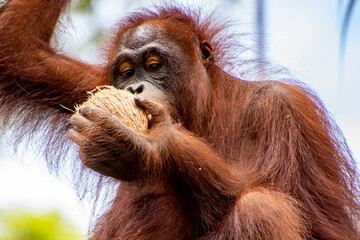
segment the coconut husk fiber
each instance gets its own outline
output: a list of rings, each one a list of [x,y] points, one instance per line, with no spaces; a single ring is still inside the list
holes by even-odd
[[[76,113],[78,113],[78,109],[82,106],[87,105],[93,105],[102,109],[109,112],[120,119],[123,123],[132,128],[138,131],[145,131],[148,127],[148,119],[144,110],[140,108],[135,104],[134,99],[134,95],[130,93],[116,88],[112,86],[101,86],[103,87],[98,87],[89,93],[89,97],[87,101],[80,105],[76,107]]]

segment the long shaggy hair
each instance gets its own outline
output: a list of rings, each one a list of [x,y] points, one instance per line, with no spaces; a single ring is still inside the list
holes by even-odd
[[[216,25],[212,18],[202,18],[198,13],[172,6],[161,6],[151,10],[145,9],[135,13],[121,21],[105,54],[109,62],[104,66],[91,66],[54,52],[49,43],[56,22],[67,1],[50,2],[40,6],[33,6],[37,1],[18,1],[14,0],[0,12],[0,106],[1,123],[16,132],[15,143],[25,139],[32,140],[37,132],[42,136],[41,147],[50,169],[59,169],[59,162],[68,163],[69,144],[65,134],[69,126],[67,119],[73,112],[66,110],[86,99],[86,92],[100,85],[109,84],[110,66],[116,55],[118,42],[126,31],[150,21],[156,22],[173,37],[184,43],[184,49],[190,57],[197,51],[192,48],[194,42],[208,41],[213,49],[215,61],[208,69],[212,87],[211,94],[196,86],[196,79],[186,79],[181,89],[188,95],[178,106],[181,125],[209,145],[230,165],[234,166],[243,174],[251,187],[260,187],[279,192],[273,199],[291,203],[303,212],[309,232],[314,239],[360,239],[360,233],[357,225],[360,218],[359,182],[355,162],[340,130],[331,118],[322,103],[311,90],[290,77],[284,77],[283,72],[270,65],[258,72],[254,67],[257,63],[265,64],[260,60],[240,60],[234,62],[240,64],[237,77],[229,75],[235,64],[229,65],[230,53],[243,51],[241,44],[232,44],[233,36],[224,35],[224,24]],[[71,166],[82,180],[82,187],[100,188],[104,181],[111,182],[109,178],[87,173],[77,164],[81,161],[77,159],[72,163],[80,167]],[[110,226],[124,210],[118,199],[133,196],[127,192],[116,196],[112,208],[96,229],[105,225]],[[161,201],[158,206],[166,210],[169,206]],[[172,217],[170,223],[176,222],[177,215],[160,217]],[[134,228],[137,222],[136,217],[131,222]],[[247,197],[257,199],[255,194]],[[249,81],[259,77],[259,81]],[[125,228],[130,226],[123,222]]]

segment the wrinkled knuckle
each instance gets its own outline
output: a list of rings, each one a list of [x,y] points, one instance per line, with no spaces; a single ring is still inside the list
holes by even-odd
[[[74,122],[75,120],[76,122],[76,115],[77,115],[79,114],[75,114],[71,116],[68,120],[69,123],[73,124]]]
[[[95,113],[97,109],[95,106],[91,105],[86,105],[79,108],[79,113],[85,116],[87,116]]]
[[[84,106],[78,109],[79,115],[80,113],[83,117],[87,117],[89,114],[89,110],[88,106]]]
[[[76,123],[80,122],[81,116],[79,114],[75,114],[71,116],[68,120],[69,123],[73,125],[78,124]]]
[[[78,132],[77,134],[76,130],[72,129],[70,129],[67,133],[68,138],[73,141],[74,141],[74,143],[77,138]]]
[[[149,102],[146,98],[138,96],[135,96],[134,98],[135,104],[139,106],[144,108],[148,106],[147,105],[149,104]]]
[[[99,117],[101,120],[105,120],[105,122],[108,122],[108,120],[112,120],[114,117],[113,115],[107,112],[102,112],[99,116]]]
[[[150,107],[149,108],[149,113],[151,113],[153,115],[157,115],[161,114],[161,113],[163,110],[162,104],[161,106],[159,103],[152,103]]]
[[[160,113],[164,111],[162,105],[161,105],[157,103],[156,104],[155,103],[153,107],[154,111],[157,111],[155,112]]]

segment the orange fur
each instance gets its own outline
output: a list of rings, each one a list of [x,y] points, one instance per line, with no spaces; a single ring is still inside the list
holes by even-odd
[[[68,142],[63,137],[69,125],[66,121],[70,113],[61,106],[71,107],[85,99],[87,90],[110,83],[110,66],[117,52],[117,43],[126,31],[147,22],[159,25],[172,37],[182,42],[189,57],[188,61],[193,61],[197,52],[196,44],[207,40],[213,48],[216,61],[207,68],[211,89],[196,82],[197,72],[196,68],[184,78],[178,98],[185,96],[178,106],[179,125],[176,132],[167,132],[171,143],[165,146],[156,146],[159,152],[149,152],[144,155],[147,173],[157,172],[155,177],[121,183],[111,208],[100,218],[94,229],[92,240],[117,239],[295,239],[352,240],[360,239],[358,224],[360,218],[359,195],[359,182],[354,160],[339,129],[329,116],[321,101],[310,90],[293,80],[268,81],[282,77],[266,72],[261,75],[266,80],[253,82],[241,80],[252,74],[252,61],[243,61],[238,79],[225,72],[228,51],[232,51],[221,32],[222,26],[215,26],[210,18],[200,22],[199,15],[174,7],[160,7],[155,11],[145,10],[132,15],[122,21],[107,51],[109,62],[106,66],[92,66],[70,58],[56,52],[49,43],[59,16],[68,4],[68,0],[49,1],[41,0],[13,0],[0,11],[0,114],[3,125],[18,127],[19,139],[38,130],[47,133],[48,146],[45,151],[50,163],[66,155]]]

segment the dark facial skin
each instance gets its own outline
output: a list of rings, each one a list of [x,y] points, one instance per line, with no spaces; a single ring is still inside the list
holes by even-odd
[[[174,97],[178,90],[180,83],[180,77],[185,77],[178,74],[179,72],[183,72],[183,68],[188,67],[180,60],[186,58],[180,48],[175,42],[165,38],[165,35],[162,30],[149,24],[144,24],[125,33],[119,44],[119,52],[112,66],[113,75],[112,84],[116,87],[131,92],[131,93],[162,102],[168,109],[174,111],[175,100]]]
[[[159,101],[168,109],[173,118],[179,118],[177,108],[178,98],[188,97],[179,95],[179,89],[182,83],[189,79],[196,78],[199,83],[202,79],[207,85],[208,80],[207,71],[207,66],[213,61],[212,51],[210,45],[206,42],[199,43],[199,46],[194,47],[197,51],[190,56],[185,50],[182,42],[168,35],[163,28],[149,23],[145,23],[125,33],[119,43],[118,48],[118,54],[112,65],[112,84],[116,87],[146,98]]]

